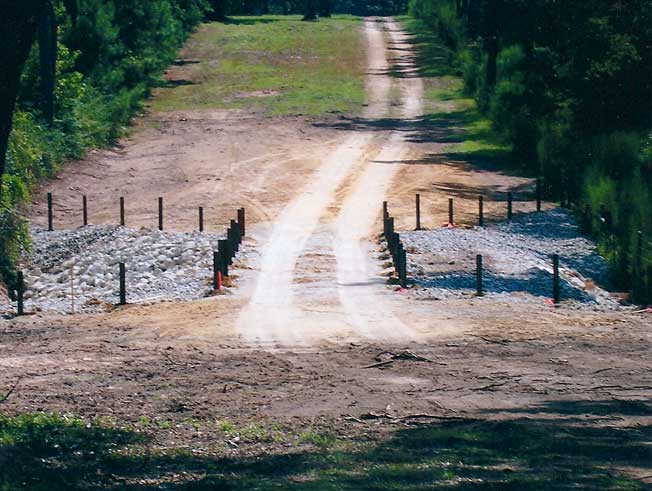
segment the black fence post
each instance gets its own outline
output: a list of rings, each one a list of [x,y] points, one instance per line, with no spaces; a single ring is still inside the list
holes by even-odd
[[[454,224],[454,205],[453,198],[449,198],[449,224],[452,225]]]
[[[240,229],[241,237],[245,237],[246,233],[246,212],[244,207],[238,210],[238,212],[237,216],[238,220],[237,220],[240,227]]]
[[[556,305],[560,303],[560,287],[559,264],[559,255],[554,253],[553,258],[553,301]]]
[[[478,223],[480,227],[484,227],[484,200],[482,195],[480,195],[478,199],[479,211],[479,218]]]
[[[403,288],[407,288],[407,254],[404,248],[401,243],[400,261],[401,265],[399,278],[400,282],[400,286]]]
[[[239,251],[239,247],[241,239],[240,231],[239,226],[236,220],[231,220],[230,223],[231,236],[231,240],[233,244],[234,255]]]
[[[512,192],[508,192],[507,197],[507,216],[509,220],[511,220],[513,216],[513,196]]]
[[[22,271],[17,272],[17,314],[20,316],[24,315],[24,291],[25,287],[24,282],[24,275]]]
[[[88,225],[88,218],[87,201],[87,197],[85,194],[82,198],[82,207],[83,221],[83,225],[86,226]]]
[[[476,257],[476,294],[479,298],[484,295],[483,286],[483,256],[479,254]]]
[[[420,194],[416,194],[416,229],[417,231],[421,230],[421,215],[420,198]]]
[[[48,217],[48,231],[53,231],[53,200],[52,193],[48,191],[47,195]]]
[[[199,232],[203,232],[204,230],[204,220],[203,207],[200,206],[198,209],[199,230]]]
[[[387,201],[383,201],[383,218],[385,219],[389,219],[388,207],[388,203]]]
[[[126,270],[125,263],[120,262],[119,265],[119,305],[123,306],[127,304],[126,297]]]
[[[124,197],[120,197],[119,202],[120,223],[120,225],[124,227],[126,222],[125,215],[125,201]]]
[[[160,231],[162,231],[164,227],[163,226],[163,197],[159,197],[158,200],[158,227]]]
[[[542,197],[542,186],[541,179],[537,177],[536,184],[536,211],[539,212],[541,211]]]
[[[229,277],[229,272],[228,267],[230,264],[230,258],[229,241],[222,239],[218,241],[219,263],[222,269],[222,273],[224,277]]]

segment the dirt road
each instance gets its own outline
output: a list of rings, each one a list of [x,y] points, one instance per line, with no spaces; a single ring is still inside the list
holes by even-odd
[[[239,319],[238,330],[243,339],[254,344],[291,346],[343,339],[414,339],[418,335],[395,315],[391,299],[386,290],[378,261],[370,259],[374,232],[382,202],[399,165],[385,162],[399,162],[408,154],[403,135],[397,131],[390,131],[379,135],[371,129],[354,132],[329,155],[324,158],[315,178],[283,212],[275,224],[262,254],[261,266],[253,296]],[[404,34],[392,20],[371,20],[364,22],[368,43],[368,104],[362,118],[370,127],[390,117],[392,108],[400,119],[412,119],[421,115],[423,85],[418,77],[390,77],[389,57],[402,56],[406,61],[396,65],[402,74],[413,74],[415,68],[405,53],[410,50]],[[296,267],[301,256],[308,259],[301,266],[319,273],[308,282],[296,283]],[[398,100],[392,101],[392,89],[397,89]],[[319,312],[313,307],[318,304],[326,307]],[[385,39],[385,32],[389,34],[390,50]],[[305,290],[299,296],[297,289]]]

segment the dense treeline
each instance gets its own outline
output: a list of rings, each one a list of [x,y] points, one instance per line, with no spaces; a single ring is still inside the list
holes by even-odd
[[[301,14],[307,17],[326,17],[333,13],[343,13],[357,15],[392,15],[404,12],[407,8],[407,0],[268,0],[211,0],[213,9],[212,18],[223,19],[230,15],[243,15],[278,14]]]
[[[588,0],[581,2],[569,0],[410,0],[411,12],[439,33],[464,79],[466,91],[475,97],[480,108],[512,144],[515,161],[533,174],[543,176],[548,195],[575,206],[588,232],[599,238],[603,252],[613,267],[613,279],[618,287],[632,289],[638,301],[650,301],[652,285],[652,89],[652,3],[644,0]]]

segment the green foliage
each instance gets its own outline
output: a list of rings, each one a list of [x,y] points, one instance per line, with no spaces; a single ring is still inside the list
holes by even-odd
[[[637,243],[638,229],[650,235],[649,224],[644,218],[651,214],[652,203],[643,199],[651,194],[650,155],[641,154],[641,143],[652,127],[652,59],[649,47],[652,42],[652,3],[635,1],[626,8],[617,8],[607,0],[572,1],[474,0],[464,1],[440,0],[410,0],[410,11],[429,25],[456,54],[465,83],[465,92],[475,98],[481,111],[490,118],[494,126],[512,145],[514,161],[529,173],[542,175],[548,196],[572,202],[584,215],[588,209],[592,215],[584,218],[587,229],[597,237],[613,265],[614,279],[619,286],[631,289],[638,301],[652,301],[651,276],[641,264]],[[621,216],[608,235],[601,229],[599,215]],[[495,45],[495,39],[499,49],[496,66],[497,81],[491,85],[491,47]]]

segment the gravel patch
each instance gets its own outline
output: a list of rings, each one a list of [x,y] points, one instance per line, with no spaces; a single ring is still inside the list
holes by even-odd
[[[126,263],[127,300],[131,303],[164,300],[191,300],[204,297],[211,291],[213,251],[217,249],[218,240],[226,237],[220,234],[195,232],[187,233],[143,229],[139,230],[116,226],[91,225],[79,229],[48,232],[42,228],[34,227],[31,232],[32,250],[21,266],[26,278],[25,309],[30,310],[47,310],[65,313],[71,312],[71,291],[74,290],[75,311],[96,312],[118,303],[119,289],[119,262]],[[73,279],[71,286],[71,270]]]
[[[620,308],[619,302],[600,286],[607,282],[608,267],[604,259],[598,254],[594,243],[580,235],[579,227],[569,210],[555,209],[546,212],[518,215],[511,221],[473,229],[445,228],[430,231],[404,232],[400,234],[408,255],[408,275],[416,282],[415,295],[424,298],[466,297],[475,294],[475,262],[477,253],[483,255],[484,269],[483,280],[486,296],[517,301],[541,301],[552,297],[552,254],[560,254],[561,296],[567,306],[577,308],[597,308],[611,310]]]

